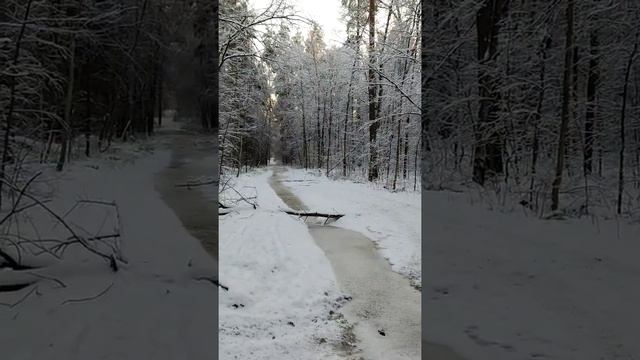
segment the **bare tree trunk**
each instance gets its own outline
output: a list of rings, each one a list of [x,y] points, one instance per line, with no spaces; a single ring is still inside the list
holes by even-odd
[[[330,97],[329,113],[328,120],[328,132],[327,141],[326,164],[326,176],[329,176],[331,168],[330,167],[331,142],[332,129],[333,101],[333,89],[330,89],[329,95]]]
[[[308,150],[307,145],[306,122],[305,116],[304,97],[304,88],[301,80],[300,84],[301,96],[302,125],[303,139],[303,160],[304,168],[308,170]]]
[[[576,44],[574,39],[572,59],[572,80],[571,85],[570,118],[567,131],[567,143],[565,147],[565,155],[566,157],[565,164],[567,172],[569,178],[573,178],[573,173],[570,160],[576,149],[579,133],[578,127],[576,121],[577,117],[576,114],[576,110],[578,102],[578,90],[577,90],[579,82],[578,76],[579,65],[578,67],[579,57],[579,49],[578,44]],[[572,126],[573,123],[576,127]]]
[[[343,132],[342,161],[342,174],[345,178],[347,174],[347,142],[348,120],[350,112],[351,94],[351,83],[350,81],[349,90],[347,96],[347,102],[345,115]]]
[[[390,136],[389,143],[389,147],[387,153],[387,159],[386,164],[387,162],[386,170],[385,175],[386,173],[386,182],[387,186],[389,186],[391,163],[393,145],[393,141],[395,136],[392,131]]]
[[[318,129],[319,138],[318,159],[318,168],[321,169],[323,165],[322,160],[322,151],[324,151],[325,134],[326,112],[326,97],[324,97],[323,100],[323,104],[322,123],[321,128]]]
[[[409,133],[408,129],[409,121],[409,116],[406,117],[405,129],[404,144],[403,165],[403,180],[405,180],[406,182],[408,171],[407,167],[408,165],[408,160],[409,138]],[[406,183],[405,181],[405,185],[406,187]]]
[[[62,128],[62,142],[59,157],[56,168],[57,171],[63,171],[64,166],[71,139],[72,124],[71,123],[71,113],[73,96],[74,86],[75,51],[76,44],[75,35],[71,35],[69,70],[64,115],[64,120]]]
[[[541,117],[542,107],[544,100],[546,86],[545,81],[546,69],[547,51],[551,45],[551,38],[546,35],[542,41],[540,53],[540,75],[539,86],[540,90],[536,110],[534,121],[533,138],[532,144],[531,175],[529,193],[529,204],[533,206],[534,194],[534,189],[537,172],[537,165],[539,153],[539,128]]]
[[[416,144],[415,156],[414,161],[414,183],[413,190],[416,191],[417,183],[417,179],[418,167],[417,165],[421,147],[420,146],[421,141],[422,137],[418,137],[418,141]]]
[[[223,174],[223,167],[225,151],[224,152],[230,122],[227,122],[225,128],[219,148],[220,159],[219,160],[219,167],[218,172],[219,176]]]
[[[350,106],[355,103],[355,99],[353,99],[352,90],[353,83],[355,75],[355,71],[360,51],[360,45],[362,34],[361,36],[359,17],[356,21],[356,36],[355,53],[354,58],[347,97],[347,103],[344,122],[343,135],[343,157],[342,162],[343,168],[343,176],[347,177],[347,143],[348,121],[349,117],[353,117],[352,116],[354,109],[351,109]],[[361,0],[357,0],[357,6],[359,10],[360,8]]]
[[[638,47],[638,36],[640,32],[637,32],[633,49],[629,57],[626,69],[622,97],[622,105],[620,119],[620,143],[619,158],[618,181],[617,211],[620,215],[622,211],[622,200],[624,188],[624,164],[625,142],[625,136],[626,126],[625,128],[627,98],[628,92],[628,86],[630,74],[633,63]]]
[[[368,52],[369,50],[368,78],[369,124],[369,165],[368,180],[373,181],[377,180],[379,176],[377,156],[377,133],[379,125],[376,118],[377,101],[376,96],[375,71],[375,24],[376,2],[375,0],[369,0],[369,41]]]
[[[477,33],[477,57],[480,67],[478,73],[478,89],[480,97],[478,115],[478,125],[476,131],[476,143],[473,164],[473,180],[483,186],[488,175],[492,177],[503,172],[503,142],[499,131],[498,114],[500,103],[500,96],[496,77],[487,69],[498,53],[498,43],[499,23],[507,8],[508,0],[487,0],[478,11],[476,19]]]
[[[320,106],[318,105],[316,121],[316,166],[317,168],[321,168],[321,142],[320,121]]]
[[[238,165],[236,177],[239,177],[241,170],[242,166],[243,148],[243,138],[241,135],[240,140],[240,142],[238,156],[238,160],[237,158]]]
[[[551,208],[554,212],[559,206],[559,193],[562,181],[562,176],[564,168],[566,140],[570,114],[571,90],[571,84],[573,36],[573,30],[574,24],[573,20],[574,6],[574,0],[567,0],[566,14],[567,22],[565,51],[564,68],[562,96],[562,106],[561,123],[559,133],[555,174],[552,186],[552,201]]]
[[[596,109],[596,93],[599,80],[598,59],[598,39],[596,33],[591,33],[590,38],[590,54],[589,69],[587,83],[587,105],[584,129],[584,135],[585,139],[584,144],[584,162],[583,167],[584,177],[592,173],[593,161],[594,129],[594,125]]]
[[[163,105],[163,80],[164,82],[163,76],[162,65],[160,65],[159,74],[158,85],[157,96],[157,100],[158,122],[158,127],[162,127]]]
[[[85,83],[87,93],[86,96],[86,108],[85,131],[85,156],[90,158],[91,152],[91,140],[90,142],[92,128],[91,127],[92,114],[91,101],[91,73],[90,62],[87,66],[86,82]]]
[[[398,175],[400,159],[401,139],[401,122],[402,122],[400,118],[398,118],[397,125],[397,139],[396,154],[395,169],[392,188],[394,190],[396,190],[396,187]]]

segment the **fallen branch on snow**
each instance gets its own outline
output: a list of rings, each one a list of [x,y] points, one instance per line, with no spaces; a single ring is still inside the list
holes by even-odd
[[[11,244],[15,249],[15,255],[8,252],[0,246],[0,267],[8,267],[14,270],[20,270],[32,268],[21,264],[21,251],[24,245],[30,245],[39,250],[38,254],[46,253],[60,259],[67,247],[73,244],[79,244],[88,251],[106,260],[114,272],[118,270],[118,265],[116,259],[123,263],[127,263],[120,250],[120,221],[118,208],[116,203],[96,200],[80,200],[70,209],[65,213],[61,215],[45,204],[49,201],[44,201],[27,192],[28,188],[41,175],[40,171],[32,177],[21,187],[3,179],[0,179],[11,190],[18,193],[9,212],[0,219],[0,226],[10,228],[18,222],[17,217],[28,209],[38,208],[48,214],[54,222],[53,230],[59,225],[63,227],[68,234],[65,239],[43,239],[38,235],[38,239],[32,239],[22,236],[19,232],[15,233],[10,229],[4,230],[5,234],[0,239],[0,245],[4,242]],[[117,220],[115,233],[105,235],[97,234],[87,237],[82,235],[67,222],[66,217],[82,203],[114,207]],[[108,247],[111,251],[105,251],[97,247],[98,243]],[[30,204],[21,206],[21,202],[25,199],[30,200]],[[38,233],[36,225],[32,223],[36,234]],[[30,221],[28,213],[25,217]],[[47,244],[55,244],[51,248]]]
[[[284,212],[290,215],[295,215],[301,217],[323,217],[329,219],[339,219],[345,215],[343,214],[329,214],[314,212],[300,212],[285,210],[281,210]]]
[[[114,284],[112,282],[109,286],[102,291],[96,295],[91,297],[76,299],[69,299],[62,302],[61,305],[64,305],[68,303],[74,303],[87,301],[94,300],[102,296],[107,293]]]
[[[62,288],[66,288],[67,287],[65,283],[58,279],[31,272],[28,272],[26,273],[32,276],[37,277],[41,279],[49,280],[55,282],[61,286]]]
[[[219,181],[214,179],[212,180],[201,182],[189,182],[182,184],[176,184],[175,187],[186,187],[189,189],[192,187],[204,186],[206,185],[217,184],[218,182]]]

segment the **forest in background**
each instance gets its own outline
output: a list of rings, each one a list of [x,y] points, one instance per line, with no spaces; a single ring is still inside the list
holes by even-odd
[[[299,15],[291,4],[281,0],[272,1],[266,9],[253,9],[247,1],[223,0],[220,6],[220,43],[219,50],[220,90],[220,174],[240,173],[243,167],[265,165],[273,155],[285,164],[323,170],[327,175],[367,179],[393,189],[417,190],[420,185],[420,28],[421,10],[419,1],[409,0],[376,1],[372,0],[346,0],[342,2],[347,38],[338,46],[327,46],[321,26]],[[302,24],[308,25],[309,31],[303,30]]]
[[[57,193],[44,194],[41,185],[55,181],[51,179],[36,179],[50,169],[63,172],[71,161],[98,158],[115,142],[125,142],[149,137],[162,122],[163,115],[176,117],[189,126],[215,132],[218,124],[217,107],[217,74],[215,64],[217,56],[217,4],[206,0],[5,0],[0,3],[0,192],[0,268],[23,269],[24,255],[45,253],[59,258],[69,244],[78,243],[91,252],[104,258],[114,271],[118,269],[119,250],[115,248],[102,252],[94,242],[118,242],[119,233],[86,238],[70,225],[67,218],[49,204]],[[39,233],[48,232],[45,218],[68,230],[67,239],[42,240]],[[118,209],[115,203],[77,199],[76,206],[89,203],[99,207]]]
[[[206,131],[217,127],[217,75],[215,69],[217,24],[216,19],[217,8],[215,2],[200,0],[188,2],[175,0],[63,0],[59,1],[37,0],[5,0],[0,7],[0,148],[2,159],[0,175],[4,182],[19,182],[19,170],[24,163],[55,163],[59,171],[73,157],[90,157],[93,152],[106,150],[113,140],[126,141],[140,136],[151,135],[160,122],[164,109],[176,109],[179,118],[198,120]]]
[[[459,189],[476,186],[495,195],[494,200],[503,204],[518,203],[541,215],[550,212],[579,216],[590,214],[637,216],[640,209],[640,70],[637,59],[640,23],[640,2],[629,0],[598,1],[555,0],[551,1],[507,0],[470,1],[462,0],[432,0],[424,3],[424,88],[425,188],[430,189]]]

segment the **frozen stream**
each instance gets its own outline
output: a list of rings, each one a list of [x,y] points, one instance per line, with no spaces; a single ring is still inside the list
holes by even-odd
[[[378,253],[373,242],[360,233],[329,225],[310,225],[309,230],[317,244],[325,253],[331,264],[341,290],[353,297],[342,310],[345,317],[354,326],[353,330],[362,351],[360,355],[367,360],[398,359],[421,359],[421,309],[420,304],[421,294],[411,286],[408,280],[392,270],[387,261]],[[288,206],[298,211],[308,210],[301,201],[280,182],[278,174],[282,172],[284,168],[276,167],[270,185]]]

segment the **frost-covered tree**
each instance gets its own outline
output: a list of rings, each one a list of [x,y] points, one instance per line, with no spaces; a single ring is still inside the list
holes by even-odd
[[[369,1],[343,1],[347,36],[341,45],[329,45],[325,44],[322,28],[311,19],[306,27],[288,21],[275,23],[266,30],[264,36],[253,40],[264,44],[262,51],[254,55],[269,71],[271,89],[275,102],[272,113],[274,124],[271,128],[279,134],[281,140],[278,151],[283,162],[308,168],[318,168],[330,175],[365,177],[378,173],[369,180],[383,183],[392,189],[417,187],[419,175],[420,121],[420,67],[418,61],[420,54],[420,2],[395,0],[387,3],[375,2],[376,16],[369,21]],[[376,39],[373,47],[367,46],[371,28]]]
[[[540,212],[553,208],[566,213],[607,212],[635,212],[638,208],[640,173],[638,105],[638,63],[633,55],[639,19],[637,2],[626,0],[602,1],[510,1],[486,0],[477,2],[455,1],[426,1],[424,38],[429,42],[425,46],[425,145],[429,146],[425,154],[425,186],[434,188],[467,186],[473,180],[483,188],[499,191],[503,199],[510,198]]]

